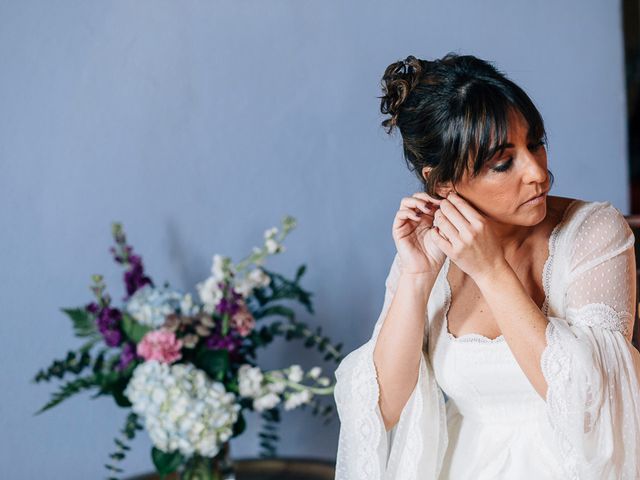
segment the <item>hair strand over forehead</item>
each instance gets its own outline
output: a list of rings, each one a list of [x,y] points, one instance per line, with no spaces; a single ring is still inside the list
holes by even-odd
[[[460,55],[451,52],[441,58],[433,61],[422,60],[410,55],[405,60],[392,63],[386,69],[382,79],[381,113],[392,115],[381,123],[390,135],[397,126],[402,136],[404,157],[410,170],[414,171],[423,184],[425,192],[437,198],[436,186],[449,182],[456,183],[460,181],[467,170],[472,177],[478,175],[485,164],[497,153],[502,153],[508,140],[508,127],[510,115],[520,115],[528,127],[528,141],[533,142],[541,141],[548,142],[542,116],[526,93],[491,63],[471,55]],[[432,167],[426,180],[422,174],[423,167]]]

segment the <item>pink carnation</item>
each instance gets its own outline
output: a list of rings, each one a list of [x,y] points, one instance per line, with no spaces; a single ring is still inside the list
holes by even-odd
[[[239,303],[239,309],[233,315],[230,320],[231,327],[237,330],[241,336],[245,337],[250,334],[253,329],[255,325],[255,319],[248,308],[244,302]]]
[[[177,339],[174,332],[163,329],[151,331],[144,335],[141,341],[137,346],[137,354],[146,360],[156,360],[162,363],[171,363],[180,359],[182,355],[180,351],[182,347],[182,341]]]

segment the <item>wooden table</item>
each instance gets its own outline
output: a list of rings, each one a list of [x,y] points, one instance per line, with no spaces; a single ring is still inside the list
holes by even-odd
[[[315,459],[291,458],[266,459],[246,458],[234,459],[237,480],[335,480],[335,462]],[[127,480],[159,480],[160,476],[154,473],[131,477]],[[165,477],[165,480],[178,480],[177,474],[172,474]]]

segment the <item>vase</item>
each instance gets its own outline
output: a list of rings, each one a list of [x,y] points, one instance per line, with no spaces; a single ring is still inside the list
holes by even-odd
[[[230,456],[230,450],[229,441],[223,443],[219,452],[215,457],[205,457],[197,455],[192,456],[184,465],[182,469],[178,472],[180,480],[236,480],[235,472],[233,462]]]

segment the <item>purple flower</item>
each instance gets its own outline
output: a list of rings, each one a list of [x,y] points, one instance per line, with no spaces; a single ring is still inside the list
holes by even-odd
[[[134,254],[131,246],[126,244],[126,238],[119,224],[114,230],[114,237],[119,248],[113,247],[109,248],[116,262],[128,267],[124,274],[124,280],[127,294],[122,300],[128,300],[138,289],[147,284],[153,286],[153,282],[149,277],[145,275],[141,257]]]
[[[124,279],[126,287],[127,295],[124,299],[125,301],[129,298],[140,288],[147,284],[153,286],[152,280],[144,274],[144,270],[140,256],[132,255],[130,258],[129,269],[124,274]]]
[[[206,347],[213,350],[227,350],[232,361],[239,361],[242,357],[239,351],[241,344],[242,346],[243,339],[239,337],[231,330],[227,335],[223,337],[217,332],[206,338],[205,343]]]
[[[99,311],[96,322],[98,329],[102,335],[107,345],[113,347],[118,346],[122,340],[122,334],[120,330],[120,326],[122,317],[120,310],[106,306]]]
[[[127,368],[130,363],[137,358],[136,351],[136,344],[129,342],[124,344],[121,354],[119,363],[117,367],[118,370],[121,371]]]
[[[122,338],[122,333],[118,330],[108,330],[103,333],[104,340],[105,338],[105,343],[109,346],[114,347],[118,346],[121,342]]]
[[[230,288],[231,298],[226,297],[220,300],[216,307],[216,311],[221,314],[228,313],[232,317],[240,308],[240,303],[242,303],[243,296],[232,288]]]
[[[98,304],[94,302],[91,302],[85,306],[85,310],[95,315],[96,314],[97,314],[100,308]]]

